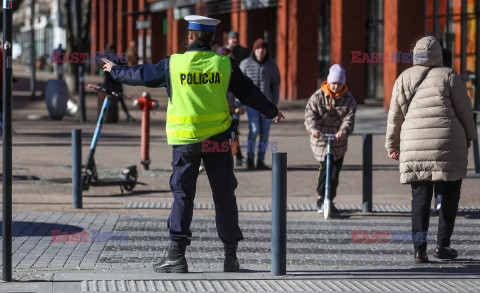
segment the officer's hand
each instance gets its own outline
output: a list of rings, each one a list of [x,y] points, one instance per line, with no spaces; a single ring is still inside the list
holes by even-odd
[[[282,112],[279,111],[277,116],[275,120],[275,124],[276,123],[280,122],[281,119],[285,119],[285,117],[282,113]]]
[[[236,107],[234,113],[237,115],[242,115],[246,112],[245,111],[244,107],[238,107],[237,109]]]
[[[470,149],[472,142],[471,140],[467,140],[467,149]]]
[[[103,65],[103,70],[107,72],[110,72],[112,67],[116,65],[118,65],[109,60],[105,58],[102,58],[102,61],[105,62],[104,67]]]

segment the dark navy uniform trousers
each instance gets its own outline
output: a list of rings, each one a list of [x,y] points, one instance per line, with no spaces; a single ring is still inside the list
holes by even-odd
[[[229,130],[198,143],[173,146],[172,164],[173,172],[170,179],[170,185],[174,198],[172,209],[167,225],[171,242],[177,246],[185,246],[190,245],[192,233],[190,229],[192,218],[197,179],[201,160],[203,160],[206,173],[212,190],[215,207],[217,232],[222,242],[228,245],[235,244],[244,238],[238,224],[238,210],[234,192],[237,186],[237,182],[233,170],[233,159],[229,143],[232,129]]]

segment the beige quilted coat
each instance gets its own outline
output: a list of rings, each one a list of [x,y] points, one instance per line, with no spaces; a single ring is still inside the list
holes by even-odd
[[[400,183],[408,183],[418,181],[455,181],[465,177],[467,168],[467,140],[472,140],[476,137],[470,99],[460,77],[453,69],[442,67],[442,51],[439,43],[434,37],[425,37],[418,41],[414,49],[414,56],[422,56],[414,59],[414,66],[404,71],[397,79],[393,89],[392,98],[388,115],[388,121],[386,137],[386,151],[400,150]],[[419,87],[409,106],[407,101],[411,99],[414,88],[421,78],[422,74],[431,67],[433,67]]]

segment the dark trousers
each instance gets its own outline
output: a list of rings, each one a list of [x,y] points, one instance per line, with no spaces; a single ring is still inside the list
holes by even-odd
[[[170,179],[170,186],[174,197],[174,201],[167,225],[171,241],[174,245],[181,246],[190,245],[192,235],[190,227],[192,221],[196,184],[201,160],[203,160],[206,173],[212,190],[215,207],[217,232],[222,242],[228,245],[235,244],[244,238],[238,224],[238,211],[234,192],[237,186],[237,181],[233,172],[233,159],[230,146],[226,147],[228,142],[228,136],[222,137],[217,136],[203,142],[173,147],[172,162],[173,173]]]
[[[456,181],[439,181],[435,182],[429,181],[421,181],[411,183],[412,191],[412,230],[414,237],[414,245],[415,251],[426,251],[427,245],[427,241],[418,241],[423,237],[415,237],[415,235],[426,234],[428,231],[430,215],[430,207],[434,186],[436,190],[442,190],[442,202],[441,209],[439,213],[439,220],[437,240],[437,246],[450,247],[450,239],[453,232],[460,196],[462,180]]]
[[[339,174],[341,169],[343,165],[344,157],[341,157],[336,160],[335,161],[332,156],[331,164],[330,189],[330,199],[333,200],[336,196],[336,192],[339,182]],[[317,183],[317,192],[319,196],[323,197],[325,196],[326,174],[326,161],[320,162],[319,173]]]

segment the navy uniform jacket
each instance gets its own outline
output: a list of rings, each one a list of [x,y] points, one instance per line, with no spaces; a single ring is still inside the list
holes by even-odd
[[[169,61],[170,57],[166,57],[156,64],[143,64],[130,67],[126,66],[118,65],[113,66],[110,73],[113,79],[128,85],[142,85],[148,87],[166,87],[169,98],[172,99],[171,92]],[[272,119],[278,115],[278,110],[275,105],[270,102],[257,86],[254,85],[251,79],[245,76],[233,60],[231,60],[231,75],[228,90],[234,94],[239,99],[241,103],[255,109],[269,119]],[[210,45],[199,42],[195,42],[188,47],[188,51],[211,51]]]

